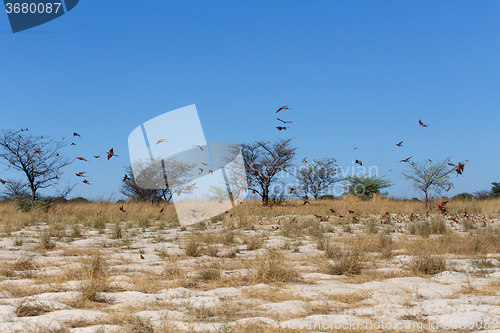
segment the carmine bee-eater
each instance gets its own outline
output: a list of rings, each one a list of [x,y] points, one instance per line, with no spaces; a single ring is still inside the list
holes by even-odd
[[[275,112],[277,113],[285,109],[289,109],[288,106],[289,105],[286,105],[281,107]]]
[[[402,146],[403,141],[400,142],[396,144],[398,147]]]
[[[428,125],[429,124],[425,124],[421,122],[423,121],[419,120],[419,125],[422,127],[427,127]]]
[[[277,126],[279,127],[276,127],[279,131],[288,129],[285,127]]]
[[[159,140],[158,140],[156,144],[158,144],[164,142],[169,142],[165,140],[167,139],[161,139]]]
[[[78,160],[87,161],[85,158],[81,157],[77,157]]]
[[[411,158],[413,156],[410,156],[409,158],[399,161],[401,162],[408,162]]]
[[[119,157],[118,155],[114,154],[113,149],[112,147],[107,154],[107,158],[108,160],[112,157],[114,156]]]
[[[355,163],[360,165],[361,166],[362,166],[362,162],[361,161],[356,159],[355,162]]]

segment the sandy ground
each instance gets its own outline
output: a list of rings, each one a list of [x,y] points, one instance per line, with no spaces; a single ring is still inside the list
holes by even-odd
[[[480,266],[477,259],[453,255],[445,255],[447,270],[433,275],[415,275],[407,268],[412,258],[404,249],[395,250],[390,258],[383,258],[371,252],[371,264],[363,273],[364,277],[354,281],[352,276],[325,274],[318,263],[328,261],[311,235],[297,239],[284,237],[280,229],[286,217],[263,219],[256,217],[257,225],[251,230],[234,229],[232,244],[215,244],[215,253],[194,257],[186,256],[186,241],[194,234],[200,236],[221,234],[230,229],[221,222],[207,225],[203,230],[176,226],[140,228],[127,228],[124,222],[122,238],[113,238],[113,225],[109,225],[102,233],[82,226],[81,236],[70,237],[72,230],[50,231],[55,248],[40,250],[40,236],[47,225],[42,224],[26,227],[3,237],[0,241],[0,332],[150,332],[152,327],[155,331],[233,332],[245,331],[277,331],[281,328],[302,328],[307,331],[321,332],[340,331],[350,329],[362,331],[409,331],[412,324],[415,331],[463,331],[500,332],[500,253],[485,254]],[[289,267],[299,271],[300,280],[281,283],[252,283],[245,280],[253,269],[244,262],[257,258],[273,248],[280,248]],[[100,248],[107,265],[107,280],[94,301],[81,302],[81,291],[86,279],[84,261],[90,250]],[[215,261],[221,264],[218,277],[199,281],[200,265]],[[244,237],[258,237],[263,241],[260,248],[249,250]],[[362,223],[353,224],[351,234],[366,232]],[[344,233],[342,226],[335,226],[330,232],[331,237]],[[391,238],[417,237],[400,230]],[[169,266],[171,270],[182,269],[185,275],[167,274]],[[488,224],[499,225],[499,220],[488,220]]]

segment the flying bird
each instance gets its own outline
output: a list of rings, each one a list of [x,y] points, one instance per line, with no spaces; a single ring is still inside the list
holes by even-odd
[[[76,173],[76,176],[82,177],[81,176],[85,177],[82,175],[87,172],[78,172],[80,173]]]
[[[399,161],[401,162],[408,162],[411,158],[413,156],[410,156],[409,158]]]
[[[141,253],[140,258],[141,259],[145,259],[145,258]]]
[[[2,179],[0,179],[0,181],[4,186],[6,182],[6,181]]]
[[[78,160],[87,161],[85,158],[81,157],[77,157]]]
[[[71,146],[76,145],[75,143],[71,143]]]
[[[279,131],[288,129],[285,127],[277,126],[279,127],[276,127]]]
[[[169,142],[165,140],[167,139],[161,139],[159,140],[158,140],[156,144],[158,144],[164,142]]]
[[[200,146],[199,145],[196,145],[192,147],[197,147],[201,149],[202,152],[203,150],[204,149]]]
[[[159,213],[163,213],[164,209],[163,207],[159,212]]]
[[[120,211],[125,212],[124,208],[125,207],[121,206],[119,208]]]
[[[398,147],[402,146],[403,141],[400,142],[396,144]]]
[[[292,123],[292,121],[285,121],[279,118],[276,119],[278,120],[284,123],[284,124],[288,123]]]
[[[209,174],[213,174],[213,172],[210,168],[208,171]]]
[[[202,172],[203,174],[203,169],[201,168],[199,168],[199,176]]]
[[[107,158],[108,160],[112,157],[114,156],[119,157],[118,155],[114,154],[113,149],[112,147],[107,154]]]
[[[295,188],[290,188],[290,194],[293,193],[294,189]]]
[[[311,203],[307,200],[305,200],[303,204],[304,205],[309,204],[307,203]]]
[[[186,190],[188,190],[195,186],[197,184],[195,183],[191,185],[186,188]]]
[[[84,180],[83,183],[90,185],[89,181],[88,180]]]
[[[126,173],[125,176],[124,176],[122,181],[124,181],[128,179],[128,175]]]
[[[451,186],[447,188],[446,192],[448,192],[451,188]]]
[[[302,161],[302,163],[307,163],[307,161],[305,157]]]
[[[79,136],[77,137],[81,137],[81,135],[75,132],[73,134],[74,137]]]
[[[421,122],[423,121],[419,120],[419,125],[422,127],[427,127],[428,125],[429,124],[425,124]]]
[[[289,109],[288,106],[288,105],[284,106],[283,106],[279,108],[276,112],[277,113],[285,109]]]
[[[356,159],[355,162],[355,163],[360,165],[361,166],[362,166],[362,162],[361,161]]]
[[[199,162],[202,164],[206,166],[210,165],[208,164],[203,162]]]
[[[459,162],[457,168],[456,166],[456,170],[457,174],[462,174],[465,165],[463,163]]]
[[[35,154],[38,154],[42,152],[40,149],[33,149],[35,150]]]
[[[100,157],[100,155],[95,155],[94,158],[96,158],[96,159]]]

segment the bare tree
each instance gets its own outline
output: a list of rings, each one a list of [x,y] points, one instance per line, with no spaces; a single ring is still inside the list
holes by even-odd
[[[63,139],[58,141],[50,138],[28,134],[26,130],[17,131],[11,130],[3,130],[0,134],[0,162],[10,168],[24,173],[27,179],[29,188],[31,189],[31,200],[34,202],[37,190],[57,184],[62,174],[62,168],[70,164],[74,161],[60,155],[61,149],[70,144],[70,142]]]
[[[333,184],[343,179],[339,174],[340,170],[334,158],[327,158],[325,159],[313,160],[313,164],[299,170],[296,177],[299,182],[299,187],[292,192],[300,196],[310,195],[315,199]]]
[[[247,173],[247,179],[249,183],[249,190],[254,191],[261,196],[263,202],[268,202],[270,194],[269,190],[272,183],[277,181],[279,173],[292,166],[292,161],[295,155],[296,148],[291,146],[291,139],[280,139],[273,143],[266,141],[260,141],[253,143],[241,145],[241,150]]]
[[[417,163],[413,162],[409,163],[409,170],[400,171],[405,179],[413,182],[414,189],[422,191],[425,195],[425,204],[428,208],[429,196],[431,191],[438,193],[448,188],[453,187],[453,183],[449,181],[450,177],[449,174],[457,170],[454,168],[450,168],[448,163],[449,158],[432,165],[432,162],[427,161],[423,163]]]
[[[185,187],[188,182],[188,178],[192,174],[194,165],[173,159],[163,160],[159,158],[155,160],[139,161],[134,161],[134,164],[126,168],[127,179],[124,180],[121,189],[121,193],[136,200],[149,201],[161,201],[170,202],[173,194],[178,191],[189,192]],[[170,182],[167,181],[167,174],[170,179]]]
[[[30,195],[28,188],[28,184],[24,181],[20,180],[7,179],[5,185],[5,189],[1,194],[1,199],[4,200],[11,200],[18,196],[22,197],[26,197]]]

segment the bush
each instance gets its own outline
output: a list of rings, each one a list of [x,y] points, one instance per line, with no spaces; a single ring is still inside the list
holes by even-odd
[[[456,195],[451,199],[456,200],[471,200],[473,196],[468,193],[461,193]]]
[[[73,203],[88,203],[89,201],[88,199],[81,197],[75,197],[77,198],[73,198],[69,200],[68,201],[68,202]]]
[[[35,195],[35,201],[32,201],[30,197],[22,196],[16,196],[14,199],[14,206],[17,211],[26,212],[30,212],[34,207],[38,207],[42,208],[44,212],[48,212],[52,204],[55,200],[55,198],[50,196]]]
[[[317,198],[320,200],[335,200],[339,198],[334,197],[336,196],[330,195],[324,195]]]

